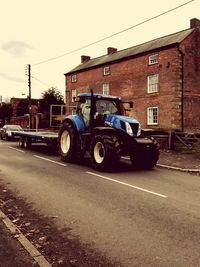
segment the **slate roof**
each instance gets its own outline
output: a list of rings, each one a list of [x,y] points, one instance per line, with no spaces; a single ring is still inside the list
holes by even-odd
[[[194,31],[194,29],[187,29],[182,31],[162,37],[134,46],[114,53],[113,54],[105,55],[92,59],[79,65],[67,73],[65,74],[70,74],[76,72],[85,70],[91,68],[96,67],[100,65],[109,63],[124,59],[133,56],[150,51],[165,47],[172,45],[181,43],[184,39]]]

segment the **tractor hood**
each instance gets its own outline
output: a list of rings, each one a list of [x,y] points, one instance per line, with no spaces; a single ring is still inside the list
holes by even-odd
[[[140,125],[138,121],[137,120],[130,117],[118,115],[108,114],[105,119],[105,125],[107,125],[114,128],[121,130],[128,133],[129,135],[134,136],[139,136],[141,132],[140,127]]]

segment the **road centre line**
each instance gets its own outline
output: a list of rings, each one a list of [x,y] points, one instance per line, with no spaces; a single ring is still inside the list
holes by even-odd
[[[139,187],[126,183],[122,182],[118,180],[113,179],[108,177],[97,174],[92,172],[87,171],[85,172],[91,175],[99,177],[103,179],[107,180],[127,186],[141,191],[151,194],[164,198],[168,198],[168,196],[155,192]]]
[[[8,146],[8,148],[9,148],[16,151],[23,153],[25,153],[25,151],[11,147],[12,146]]]
[[[47,161],[57,164],[63,166],[68,166],[66,164],[52,160],[51,160],[47,158],[42,157],[37,155],[33,155],[34,157]]]

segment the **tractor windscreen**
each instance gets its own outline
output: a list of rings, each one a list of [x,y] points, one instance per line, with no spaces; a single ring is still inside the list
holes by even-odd
[[[98,99],[96,102],[96,111],[99,115],[112,114],[121,114],[119,106],[117,102],[111,99]]]

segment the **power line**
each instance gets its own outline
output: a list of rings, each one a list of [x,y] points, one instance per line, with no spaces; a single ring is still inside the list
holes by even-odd
[[[148,22],[164,15],[180,8],[193,2],[197,0],[190,0],[180,5],[168,10],[161,13],[157,15],[145,20],[134,25],[125,29],[110,35],[98,40],[83,46],[65,53],[55,57],[50,58],[46,60],[38,62],[39,63],[32,64],[32,66],[36,66],[42,64],[58,59],[62,57],[73,53],[81,50],[88,47],[106,40],[111,38],[115,36],[130,30]]]
[[[34,76],[32,76],[30,77],[36,80],[36,81],[43,85],[47,86],[49,88],[53,88],[51,87],[58,89],[60,91],[61,91],[63,90],[59,88],[55,85],[50,85],[47,83],[41,80]]]
[[[31,76],[31,78],[35,79],[35,80],[44,85],[50,88],[51,86],[48,84],[42,81],[36,77],[35,76]]]

